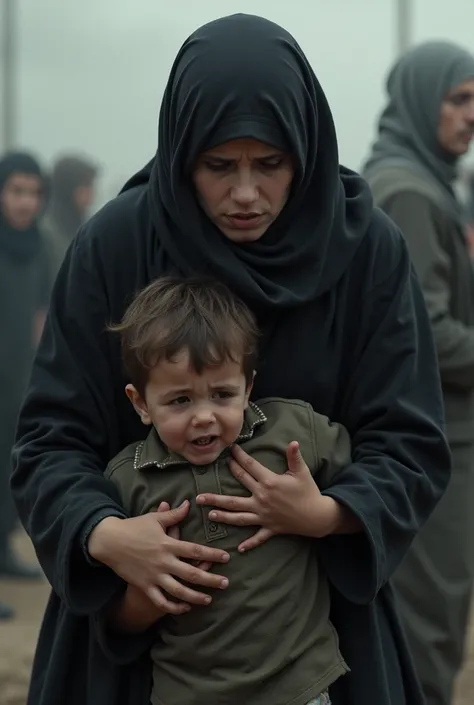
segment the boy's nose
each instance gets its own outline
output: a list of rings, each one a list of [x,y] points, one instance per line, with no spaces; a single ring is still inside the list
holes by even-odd
[[[213,412],[209,409],[203,408],[196,412],[193,421],[194,425],[209,425],[215,422],[215,418]]]

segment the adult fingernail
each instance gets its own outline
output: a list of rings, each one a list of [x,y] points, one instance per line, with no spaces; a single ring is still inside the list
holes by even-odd
[[[230,560],[230,554],[226,553],[224,555],[223,553],[222,559],[225,563],[226,562]]]
[[[213,520],[217,519],[217,513],[215,512],[210,512],[209,517],[212,521]]]
[[[210,597],[206,597],[205,600],[205,604],[210,604],[212,600],[212,598]]]
[[[229,584],[229,583],[228,579],[224,578],[221,581],[221,587],[223,588],[227,588]]]

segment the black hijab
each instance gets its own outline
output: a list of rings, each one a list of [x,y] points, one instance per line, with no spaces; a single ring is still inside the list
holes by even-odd
[[[13,261],[25,263],[37,256],[41,248],[41,236],[36,219],[27,230],[17,230],[6,220],[0,207],[0,256],[6,256]],[[43,176],[38,162],[32,157],[25,153],[16,152],[7,154],[0,162],[0,196],[10,177],[15,174],[25,174],[37,176],[43,181]]]
[[[339,166],[336,134],[330,110],[324,94],[303,52],[291,35],[276,24],[255,16],[238,14],[215,21],[201,27],[186,40],[175,59],[164,95],[159,118],[159,146],[156,158],[126,184],[125,189],[148,181],[149,226],[153,228],[169,264],[183,274],[204,273],[224,281],[258,311],[298,306],[314,299],[334,286],[349,265],[367,229],[372,214],[372,202],[368,187],[359,176]],[[191,179],[193,164],[201,151],[230,140],[244,137],[257,139],[274,146],[287,145],[297,164],[290,197],[281,214],[257,243],[241,244],[232,243],[212,224],[197,203]]]

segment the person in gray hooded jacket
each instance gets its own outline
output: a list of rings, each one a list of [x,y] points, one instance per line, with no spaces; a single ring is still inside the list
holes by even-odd
[[[467,151],[474,132],[474,57],[464,50],[448,42],[429,42],[413,48],[397,62],[387,78],[388,103],[380,118],[377,138],[365,167],[365,175],[371,186],[375,201],[395,222],[403,232],[423,288],[435,338],[445,403],[446,427],[454,462],[453,476],[445,496],[413,544],[394,579],[402,615],[428,705],[448,705],[451,701],[455,678],[462,664],[472,587],[474,563],[472,511],[471,507],[474,467],[474,273],[469,257],[463,210],[453,190],[458,159]]]

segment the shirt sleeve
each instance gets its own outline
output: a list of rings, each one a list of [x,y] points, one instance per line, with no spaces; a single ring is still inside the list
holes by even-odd
[[[432,333],[420,285],[411,265],[405,244],[400,236],[397,248],[402,251],[394,270],[375,286],[360,302],[357,339],[345,387],[340,420],[348,429],[352,443],[352,462],[338,474],[334,482],[324,493],[350,509],[363,525],[361,534],[328,536],[320,541],[320,553],[330,581],[348,600],[362,605],[373,601],[382,586],[389,580],[414,538],[433,510],[445,490],[450,477],[451,459],[448,445],[443,431],[444,415],[439,375]]]
[[[416,193],[402,192],[393,197],[384,207],[385,211],[400,228],[406,240],[412,260],[420,280],[431,321],[435,340],[441,376],[444,383],[463,389],[471,389],[474,385],[474,329],[453,318],[450,314],[450,258],[441,245],[439,227],[433,206],[427,198]],[[466,259],[470,258],[466,244]]]
[[[33,367],[30,384],[19,420],[12,481],[12,491],[20,517],[33,543],[40,563],[51,585],[68,609],[77,614],[91,614],[101,609],[123,586],[121,579],[107,567],[90,560],[87,553],[87,537],[99,521],[108,516],[125,517],[116,488],[103,475],[108,460],[119,450],[119,434],[108,342],[104,328],[110,317],[106,296],[89,238],[78,239],[70,250],[54,291],[42,339]]]

